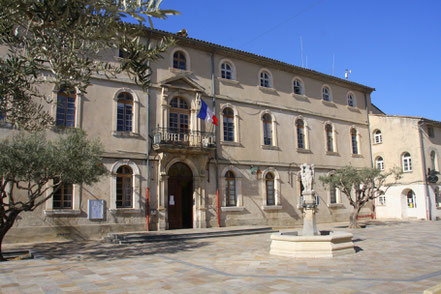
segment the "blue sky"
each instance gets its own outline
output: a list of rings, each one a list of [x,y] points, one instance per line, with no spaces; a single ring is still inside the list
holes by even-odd
[[[331,75],[334,55],[334,75],[343,78],[346,67],[351,70],[349,80],[376,88],[372,96],[372,102],[388,114],[419,116],[441,121],[441,1],[435,0],[368,1],[340,0],[285,0],[273,1],[255,0],[251,1],[227,0],[220,1],[206,0],[164,0],[161,8],[178,10],[182,15],[171,16],[166,20],[154,20],[155,28],[172,32],[176,32],[183,28],[187,29],[190,37],[246,51],[300,66],[302,65],[300,39],[303,41],[303,62],[308,68]]]

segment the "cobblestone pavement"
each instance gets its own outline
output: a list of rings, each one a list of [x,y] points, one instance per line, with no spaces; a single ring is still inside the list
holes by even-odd
[[[425,289],[441,283],[441,221],[435,222],[403,222],[381,223],[357,230],[339,229],[353,232],[357,254],[329,259],[301,260],[269,255],[270,234],[253,235],[170,242],[164,242],[129,245],[115,245],[98,242],[45,243],[32,246],[38,258],[31,260],[11,261],[0,263],[0,293],[188,293],[421,293]],[[328,229],[328,226],[319,225],[319,229]]]

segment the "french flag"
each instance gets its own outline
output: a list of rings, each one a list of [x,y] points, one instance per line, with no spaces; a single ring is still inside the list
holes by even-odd
[[[211,123],[217,126],[218,126],[218,120],[217,118],[212,111],[202,99],[201,100],[201,107],[197,117],[206,121],[206,122]]]

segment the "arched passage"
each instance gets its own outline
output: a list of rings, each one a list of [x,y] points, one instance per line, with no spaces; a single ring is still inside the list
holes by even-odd
[[[170,167],[168,171],[168,228],[170,229],[193,228],[193,174],[190,168],[185,164],[181,162],[177,162]]]

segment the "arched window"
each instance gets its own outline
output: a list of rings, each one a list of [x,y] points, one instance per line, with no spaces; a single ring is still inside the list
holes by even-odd
[[[272,145],[272,120],[270,114],[267,113],[262,116],[263,125],[263,129],[264,145]]]
[[[409,190],[407,193],[407,202],[408,208],[416,208],[417,206],[416,200],[416,196],[413,190]]]
[[[63,87],[58,91],[57,96],[56,122],[56,126],[61,127],[75,127],[75,114],[76,110],[75,105],[76,99],[75,90]]]
[[[226,185],[226,206],[237,206],[236,189],[236,182],[234,174],[232,171],[227,171],[225,175]]]
[[[268,172],[265,177],[266,195],[266,205],[271,206],[275,205],[275,193],[274,176],[272,173]]]
[[[182,140],[184,134],[188,133],[189,127],[189,121],[190,111],[187,103],[182,97],[176,97],[171,100],[170,105],[169,122],[169,126],[170,132],[175,133],[179,133]]]
[[[132,131],[133,103],[133,99],[132,97],[129,93],[125,92],[121,92],[117,97],[117,131],[130,132]]]
[[[435,151],[431,151],[430,155],[431,169],[434,170],[438,170],[437,162],[437,158],[436,153]]]
[[[347,100],[348,106],[355,107],[355,99],[353,94],[351,93],[350,92],[347,96]]]
[[[408,172],[412,171],[412,168],[411,155],[407,152],[402,155],[402,164],[403,172]]]
[[[322,99],[325,101],[330,101],[332,100],[331,93],[330,89],[326,86],[325,85],[322,89]]]
[[[300,149],[305,149],[305,129],[303,120],[299,119],[296,121],[297,137],[297,147]]]
[[[376,130],[374,133],[374,144],[377,144],[382,143],[382,134],[380,130]]]
[[[381,157],[377,157],[375,161],[375,167],[380,170],[384,170],[384,161],[382,157],[380,156]]]
[[[72,209],[73,185],[71,184],[62,184],[56,191],[53,196],[53,209]],[[56,181],[58,180],[53,180]]]
[[[128,166],[125,165],[118,168],[116,178],[116,208],[132,208],[133,188],[133,173],[132,169]]]
[[[271,82],[271,77],[269,73],[265,71],[262,71],[260,74],[260,85],[261,87],[270,88],[272,87]]]
[[[185,54],[181,51],[176,51],[173,55],[173,68],[184,70],[188,69],[187,68],[186,59]]]
[[[301,81],[299,79],[295,79],[293,83],[293,90],[294,94],[303,95],[304,93],[303,85]]]
[[[225,108],[223,111],[223,119],[224,141],[228,141],[233,142],[234,140],[234,113],[232,109],[230,108]]]
[[[233,71],[232,66],[228,63],[225,62],[221,64],[221,77],[225,79],[232,80],[233,80]]]
[[[334,143],[333,132],[333,128],[330,124],[326,124],[325,128],[326,138],[326,147],[328,152],[334,152]]]
[[[353,128],[351,130],[351,138],[352,154],[359,154],[358,141],[357,134],[357,130]]]

